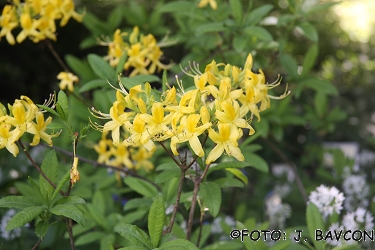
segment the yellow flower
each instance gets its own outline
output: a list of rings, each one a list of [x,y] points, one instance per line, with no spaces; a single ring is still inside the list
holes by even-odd
[[[37,29],[39,25],[40,21],[32,19],[30,15],[31,14],[26,11],[25,12],[21,14],[20,21],[21,26],[23,29],[18,35],[16,39],[18,43],[21,43],[25,38],[29,36],[34,42],[37,42],[43,39],[44,39],[44,37]]]
[[[74,82],[78,82],[78,77],[71,73],[67,72],[60,72],[57,77],[57,79],[61,80],[59,84],[59,88],[62,90],[65,90],[67,87],[69,91],[72,92],[74,91],[74,85],[73,87]]]
[[[170,124],[172,118],[172,114],[164,115],[164,108],[161,103],[155,102],[152,106],[152,115],[146,114],[140,114],[139,117],[147,123],[147,127],[146,129],[152,138],[156,141],[164,140],[172,136],[170,129],[167,125]]]
[[[146,172],[148,172],[154,169],[154,164],[148,159],[152,157],[152,152],[149,151],[142,147],[139,148],[132,148],[130,152],[132,156],[132,159],[136,162],[134,167],[136,171],[142,168],[146,170]]]
[[[204,157],[204,152],[198,136],[205,132],[212,124],[208,122],[198,127],[198,123],[200,119],[200,115],[196,114],[192,114],[186,117],[185,115],[181,120],[180,125],[182,127],[182,131],[171,139],[171,151],[176,155],[180,154],[177,152],[176,145],[178,143],[182,143],[188,141],[195,154],[200,157]]]
[[[245,115],[240,113],[240,107],[237,101],[230,102],[228,101],[223,101],[220,105],[223,111],[216,110],[215,114],[217,119],[222,123],[227,123],[231,125],[231,134],[232,134],[236,137],[238,137],[238,128],[245,128],[250,130],[249,135],[253,135],[255,131],[246,120],[242,118]]]
[[[111,156],[111,151],[109,150],[110,148],[113,144],[112,140],[108,139],[106,139],[106,133],[102,133],[102,137],[98,144],[94,145],[94,150],[99,154],[97,162],[99,163],[103,163],[108,164],[109,160]]]
[[[112,132],[112,137],[113,143],[115,146],[119,145],[120,137],[120,127],[125,124],[125,123],[129,118],[129,117],[133,114],[129,112],[125,113],[124,111],[125,107],[119,102],[117,101],[116,100],[110,110],[110,116],[112,120],[106,123],[103,128],[103,132],[113,131]]]
[[[130,133],[132,135],[129,137],[123,142],[125,146],[142,146],[148,150],[149,151],[153,152],[156,148],[152,140],[151,139],[150,135],[146,128],[146,124],[144,120],[141,119],[139,115],[138,115],[134,117],[133,124],[129,123],[131,122],[126,122],[125,126]]]
[[[60,26],[65,26],[71,17],[73,17],[77,22],[81,22],[84,15],[85,14],[79,14],[74,10],[75,6],[73,1],[71,0],[57,0],[57,2],[63,2],[58,6],[60,7],[59,10],[61,11],[62,17],[61,21],[60,22]]]
[[[202,8],[209,4],[210,4],[211,8],[215,10],[217,9],[217,5],[216,0],[200,0],[200,1],[198,5],[199,8]]]
[[[46,130],[48,125],[52,122],[52,117],[48,117],[47,120],[44,120],[44,116],[42,112],[37,112],[36,115],[36,123],[32,122],[32,126],[27,129],[28,134],[29,133],[34,134],[33,140],[31,144],[29,145],[34,146],[35,146],[39,144],[41,138],[42,139],[50,145],[48,146],[52,146],[52,139],[50,139],[59,135],[59,133],[58,133],[51,135],[46,133],[45,130]]]
[[[238,146],[238,142],[236,141],[240,138],[231,137],[231,128],[230,124],[223,123],[218,125],[219,130],[219,134],[212,129],[209,130],[209,136],[216,144],[216,145],[211,151],[207,157],[206,160],[206,164],[209,164],[213,162],[221,156],[224,151],[230,156],[236,157],[235,158],[239,161],[244,161],[244,157],[241,151]]]
[[[15,157],[18,155],[19,151],[18,147],[14,144],[17,139],[14,138],[14,131],[17,129],[10,131],[11,125],[4,122],[3,121],[0,125],[0,149],[6,147],[6,148],[9,152],[13,154],[14,158]]]
[[[70,173],[70,177],[72,186],[78,181],[80,180],[80,175],[78,169],[78,162],[79,158],[78,157],[74,157],[73,163]]]
[[[0,27],[2,27],[1,31],[0,32],[0,38],[4,36],[5,36],[9,44],[14,45],[15,41],[14,37],[11,32],[14,28],[18,26],[18,22],[17,17],[15,13],[15,7],[10,5],[5,5],[5,6],[2,12],[2,16],[0,18]]]

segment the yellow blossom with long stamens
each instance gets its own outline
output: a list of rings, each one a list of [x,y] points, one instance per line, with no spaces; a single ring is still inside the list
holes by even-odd
[[[231,137],[231,128],[230,124],[223,123],[218,125],[219,132],[218,133],[212,129],[209,130],[209,136],[216,144],[216,145],[210,152],[206,159],[206,164],[210,164],[216,160],[222,155],[224,151],[230,156],[232,156],[236,158],[236,159],[240,161],[244,161],[244,157],[241,151],[238,146],[238,142],[236,141],[240,138]]]
[[[190,146],[196,155],[200,157],[204,157],[204,152],[200,141],[198,137],[203,133],[209,128],[213,125],[209,122],[198,126],[198,122],[201,120],[200,115],[196,114],[192,114],[182,118],[180,123],[183,128],[183,130],[178,134],[171,139],[171,149],[174,154],[177,155],[179,154],[176,148],[176,144],[181,143],[188,141]]]

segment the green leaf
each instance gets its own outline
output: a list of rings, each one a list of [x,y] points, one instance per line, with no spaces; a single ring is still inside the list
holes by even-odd
[[[159,244],[159,243],[162,233],[165,221],[165,208],[163,200],[161,195],[157,195],[155,198],[153,203],[150,209],[148,219],[148,227],[149,233],[153,247],[156,248]]]
[[[84,16],[83,21],[84,26],[90,30],[94,35],[98,36],[106,34],[108,34],[108,29],[107,24],[99,19],[93,14],[90,12],[86,12]]]
[[[220,32],[224,31],[229,28],[224,26],[222,22],[210,22],[208,23],[207,23],[200,25],[196,28],[197,36],[202,35],[206,33],[213,32]]]
[[[122,71],[123,73],[125,62],[127,61],[128,57],[126,53],[124,53],[121,57],[116,67],[116,71],[115,69],[116,75],[117,75],[121,73]]]
[[[56,111],[51,108],[50,107],[38,104],[35,104],[39,107],[38,108],[45,110],[54,115],[58,117],[60,117],[60,114],[56,112]]]
[[[256,154],[250,153],[245,152],[244,154],[245,160],[250,166],[264,173],[268,173],[269,172],[268,163],[262,158]]]
[[[35,231],[36,235],[40,238],[43,239],[45,236],[48,230],[49,225],[48,221],[47,221],[41,220],[43,221],[39,221],[36,226]]]
[[[43,160],[41,165],[41,169],[51,181],[55,184],[57,183],[58,177],[58,160],[56,154],[54,150],[50,150],[45,156]],[[48,197],[49,201],[52,197],[52,193],[53,195],[54,190],[53,186],[41,175],[39,175],[39,182],[40,190],[42,194],[45,198]]]
[[[247,19],[246,20],[246,26],[250,26],[255,24],[257,23],[273,9],[273,5],[269,4],[266,4],[251,11]]]
[[[128,5],[122,9],[124,16],[128,23],[129,23],[134,26],[138,26],[140,27],[144,26],[147,22],[147,18],[148,16],[145,9],[144,5],[143,5],[138,2],[130,1]]]
[[[250,239],[250,237],[244,237],[243,243],[244,243],[246,250],[250,250],[257,249],[255,242]],[[246,230],[244,229],[251,230],[247,228],[246,229],[245,225],[238,221],[236,221],[236,229],[239,230]]]
[[[232,161],[225,161],[227,162],[223,162],[209,168],[207,175],[209,175],[211,172],[227,168],[242,168],[250,166],[250,163],[246,162]]]
[[[196,7],[195,3],[191,2],[178,1],[176,2],[170,2],[163,5],[159,8],[159,11],[162,12],[181,13],[187,12],[185,11],[187,10],[191,10],[196,8]]]
[[[177,250],[175,249],[182,250],[194,250],[199,249],[193,243],[184,239],[177,239],[165,243],[158,248],[156,249],[159,250]]]
[[[68,119],[69,115],[69,105],[67,96],[64,91],[60,90],[58,94],[58,98],[57,103],[62,109],[65,118]]]
[[[325,93],[323,94],[331,95],[335,96],[338,95],[338,92],[336,88],[331,82],[324,80],[322,80],[316,77],[310,77],[300,81],[299,84],[303,85],[304,87],[308,87],[318,92]]]
[[[210,214],[215,218],[218,214],[220,209],[221,203],[221,190],[218,184],[217,184],[213,182],[202,182],[200,186],[199,195],[204,201],[205,205],[208,207]]]
[[[70,179],[70,168],[66,173],[61,179],[53,193],[52,196],[51,200],[55,200],[54,199],[57,195],[66,182]]]
[[[154,197],[157,195],[158,191],[155,186],[154,186],[150,183],[144,180],[130,176],[129,176],[124,179],[125,184],[129,186],[131,189],[140,194],[146,197]]]
[[[125,204],[124,211],[128,211],[133,209],[136,208],[144,207],[146,208],[150,208],[152,204],[152,200],[149,198],[134,198],[130,200]]]
[[[250,26],[244,29],[244,30],[248,35],[256,37],[264,41],[273,41],[273,38],[270,32],[265,29],[265,28],[257,26]]]
[[[118,233],[132,243],[133,245],[138,246],[145,247],[148,249],[153,249],[152,244],[150,239],[148,235],[142,230],[138,227],[137,226],[123,223],[117,225],[114,229],[114,231]]]
[[[86,83],[80,88],[78,92],[80,93],[88,91],[94,89],[103,87],[107,87],[110,86],[106,80],[99,79],[95,79]]]
[[[120,24],[122,20],[122,9],[120,8],[114,8],[111,13],[110,12],[107,22],[109,31],[110,30],[115,30]]]
[[[95,54],[89,54],[88,57],[88,61],[91,67],[95,74],[103,80],[109,81],[112,85],[116,84],[117,80],[117,77],[114,69],[101,57]]]
[[[293,58],[288,54],[282,54],[279,58],[281,65],[284,67],[287,72],[289,76],[289,77],[293,79],[297,77],[298,70],[298,66],[296,60]]]
[[[100,249],[103,250],[110,250],[110,246],[112,246],[112,245],[115,241],[116,236],[115,235],[111,233],[112,234],[106,234],[100,241]]]
[[[95,206],[101,214],[105,214],[106,206],[105,198],[103,192],[100,191],[100,190],[96,190],[98,191],[95,191],[92,201],[93,206]]]
[[[306,54],[303,63],[303,69],[302,74],[304,75],[308,74],[313,67],[316,61],[316,59],[318,55],[318,46],[317,44],[313,44],[309,49]]]
[[[335,1],[337,2],[325,2],[320,4],[316,4],[306,10],[306,14],[307,14],[311,15],[312,13],[319,12],[323,12],[325,11],[334,5],[335,5],[341,2],[339,1]]]
[[[43,196],[40,190],[40,188],[38,184],[29,176],[28,175],[28,179],[30,183],[36,192],[44,203],[45,204],[47,205],[47,202],[46,197]]]
[[[314,100],[314,104],[317,115],[321,118],[323,118],[324,115],[327,110],[327,99],[328,99],[326,95],[320,92],[319,92],[315,94]]]
[[[157,175],[155,179],[155,183],[157,184],[162,183],[168,181],[169,181],[173,178],[181,176],[180,175],[181,170],[179,169],[173,169],[169,170],[165,170]]]
[[[244,187],[244,183],[237,179],[232,177],[223,177],[225,178],[220,178],[215,180],[215,184],[216,183],[221,187],[219,188],[236,187],[242,188]]]
[[[230,5],[232,12],[232,17],[236,20],[237,24],[240,24],[242,20],[243,8],[242,4],[240,0],[230,0]]]
[[[226,170],[233,174],[234,175],[238,178],[245,184],[247,185],[248,183],[248,179],[241,170],[233,168],[227,168]]]
[[[321,229],[319,230],[325,231],[324,226],[324,222],[321,214],[318,209],[313,203],[309,203],[307,207],[306,215],[307,225],[309,231],[309,235],[311,239],[314,243],[315,248],[318,250],[322,250],[323,248],[324,242],[322,241],[316,241],[315,238],[315,230]]]
[[[315,42],[319,41],[318,40],[318,34],[314,26],[312,25],[308,22],[304,22],[300,24],[299,23],[298,28],[300,28],[303,35],[309,39]]]
[[[19,212],[13,217],[11,219],[6,227],[6,230],[9,231],[19,227],[23,226],[27,223],[31,221],[43,212],[44,212],[46,208],[41,206],[32,206],[34,207],[29,207],[25,208]]]
[[[282,250],[287,248],[292,243],[291,240],[288,240],[284,241],[282,240],[278,242],[269,248],[269,250]],[[282,235],[281,237],[283,237]]]
[[[121,77],[121,81],[126,89],[129,89],[140,84],[142,84],[146,82],[159,82],[160,80],[160,78],[156,76],[152,75],[138,75],[130,78],[128,77]]]
[[[96,241],[100,241],[106,234],[103,232],[96,231],[92,232],[88,232],[78,237],[76,241],[75,239],[75,243],[74,241],[75,246],[79,246],[91,243]]]
[[[50,209],[49,211],[54,214],[57,215],[64,216],[72,219],[82,226],[85,227],[85,219],[83,214],[81,210],[76,207],[75,205],[67,204],[58,204]]]
[[[83,61],[72,55],[69,54],[65,56],[65,60],[68,65],[75,73],[79,75],[87,71],[88,67],[87,63],[84,61]]]
[[[98,225],[102,226],[104,229],[109,230],[110,230],[110,226],[108,221],[102,213],[92,204],[87,204],[86,206],[89,210],[91,215]]]
[[[202,250],[242,250],[243,248],[243,243],[240,241],[219,241],[202,248]],[[256,249],[255,247],[254,249]]]
[[[118,250],[148,250],[149,248],[141,246],[127,246],[129,247],[125,247],[117,249]]]
[[[68,197],[63,197],[56,201],[54,205],[65,204],[72,204],[70,205],[77,204],[86,204],[85,200],[83,198],[76,196],[66,196]]]
[[[21,208],[21,209],[33,206],[41,205],[36,201],[28,197],[22,196],[8,196],[1,199],[0,200],[0,207],[15,208]]]

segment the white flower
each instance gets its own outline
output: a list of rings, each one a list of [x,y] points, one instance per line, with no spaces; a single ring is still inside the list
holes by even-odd
[[[324,220],[335,211],[339,215],[343,207],[342,205],[345,198],[343,194],[338,189],[334,187],[329,188],[323,185],[320,185],[316,190],[316,191],[311,192],[310,196],[309,197],[309,201],[316,205],[319,210],[322,214]]]
[[[275,206],[267,206],[266,211],[266,213],[269,219],[271,226],[269,227],[273,227],[279,229],[280,229],[284,228],[285,220],[291,216],[291,208],[289,204],[279,203],[281,204],[279,204]]]
[[[342,223],[345,228],[345,229],[350,230],[357,230],[355,229],[362,230],[373,230],[374,228],[374,218],[371,214],[370,212],[363,208],[358,208],[355,212],[351,212],[346,214],[343,218],[343,222]]]
[[[344,204],[345,209],[349,211],[354,211],[356,208],[361,207],[367,207],[368,205],[369,186],[367,185],[366,180],[364,175],[351,175],[346,177],[343,183],[343,188],[346,198]]]
[[[339,224],[340,223],[332,223],[328,230],[329,231],[331,232],[333,236],[333,240],[330,240],[332,239],[328,237],[327,240],[327,244],[334,246],[339,246],[347,244],[346,243],[342,236],[341,238],[340,236],[340,240],[336,240],[336,239],[334,235],[336,230],[336,234],[339,235],[341,230],[342,233],[344,233],[344,226]]]

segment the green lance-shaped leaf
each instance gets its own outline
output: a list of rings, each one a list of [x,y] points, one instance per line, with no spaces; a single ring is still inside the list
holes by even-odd
[[[247,162],[233,161],[226,161],[228,162],[223,162],[218,164],[214,166],[209,168],[207,175],[208,175],[212,172],[218,170],[229,168],[242,168],[250,166],[251,165]]]
[[[84,199],[80,197],[76,196],[66,196],[68,197],[63,197],[56,201],[54,205],[65,204],[71,204],[69,205],[78,204],[84,204],[86,203]]]
[[[157,195],[158,191],[155,186],[144,180],[137,178],[129,176],[124,179],[125,184],[127,184],[130,188],[136,192],[145,196],[146,197],[154,197]]]
[[[148,249],[152,249],[152,244],[150,238],[144,231],[137,227],[138,226],[122,223],[120,224],[119,224],[115,227],[114,231],[118,233],[132,243],[134,246],[145,247]]]
[[[302,65],[303,67],[303,69],[302,74],[305,75],[310,72],[310,71],[313,67],[316,61],[316,59],[318,55],[318,46],[317,44],[313,44],[309,49],[306,54]]]
[[[281,250],[285,249],[292,243],[291,240],[288,240],[284,241],[282,240],[276,243],[276,244],[269,248],[269,250]]]
[[[39,107],[38,108],[45,110],[54,115],[58,117],[60,117],[60,114],[58,113],[53,109],[47,106],[41,105],[39,104],[35,104]]]
[[[310,237],[313,241],[316,249],[319,250],[323,249],[323,246],[324,242],[322,241],[316,241],[315,238],[315,230],[322,230],[324,233],[324,222],[322,216],[317,207],[313,203],[309,203],[307,207],[306,215],[307,225],[309,232]]]
[[[248,17],[248,18],[245,19],[246,26],[250,26],[255,24],[257,23],[274,8],[273,7],[271,4],[266,4],[251,11]]]
[[[34,200],[30,198],[23,196],[8,196],[1,199],[0,200],[0,207],[15,208],[21,208],[21,209],[34,206],[40,205],[39,203]]]
[[[221,190],[218,184],[217,184],[213,182],[202,182],[200,186],[199,195],[204,201],[205,205],[208,207],[209,211],[213,217],[217,216],[219,212],[221,204]]]
[[[115,72],[117,75],[121,73],[122,71],[123,73],[125,62],[127,61],[128,57],[126,53],[122,55],[119,61],[117,67],[116,65],[116,70]]]
[[[68,121],[67,120],[69,116],[69,105],[67,96],[64,91],[60,90],[58,94],[57,106],[61,107],[61,112],[62,110],[63,115],[60,114],[64,121]],[[58,109],[57,111],[59,111]]]
[[[247,185],[248,183],[248,179],[241,170],[233,168],[227,168],[226,170],[233,174],[234,175],[238,178],[245,184]]]
[[[47,221],[41,220],[43,221],[39,221],[36,226],[35,231],[36,235],[40,238],[43,239],[45,236],[48,230],[49,225],[48,221]]]
[[[44,203],[46,205],[48,205],[47,197],[44,197],[41,192],[40,189],[39,185],[29,176],[28,175],[28,179],[30,183],[36,192]]]
[[[298,25],[298,26],[301,30],[304,36],[305,36],[309,39],[315,42],[319,41],[318,40],[318,34],[316,28],[308,22],[304,22]]]
[[[35,206],[31,207],[28,207],[24,209],[19,212],[11,219],[6,227],[6,229],[7,231],[12,230],[16,228],[20,227],[31,221],[43,212],[44,212],[46,208],[42,206]]]
[[[53,183],[57,183],[58,173],[58,158],[57,160],[56,154],[54,150],[50,150],[45,156],[42,163],[41,168],[41,169],[45,174]],[[48,197],[48,199],[51,199],[54,189],[50,183],[41,175],[39,175],[39,182],[40,190],[42,194],[44,197]]]
[[[94,89],[104,87],[109,87],[109,85],[107,81],[102,79],[95,79],[86,83],[80,88],[78,92],[80,93],[88,91]]]
[[[230,0],[230,6],[232,11],[232,15],[234,19],[235,19],[237,24],[240,24],[242,20],[243,8],[242,4],[240,0]]]
[[[89,54],[87,58],[90,65],[94,73],[99,77],[104,80],[110,81],[109,82],[113,85],[115,85],[117,81],[117,77],[114,69],[101,57],[95,54]]]
[[[55,200],[54,199],[64,185],[70,178],[70,170],[68,170],[57,185],[57,186],[52,195],[51,200]]]
[[[53,207],[49,210],[50,212],[56,215],[64,216],[72,219],[78,223],[82,226],[85,227],[85,218],[81,210],[76,207],[75,205],[67,204],[60,204]]]
[[[160,194],[155,197],[155,198],[149,212],[148,221],[148,227],[149,233],[153,247],[156,248],[158,245],[160,240],[164,225],[165,221],[165,208],[162,196]]]
[[[256,154],[252,153],[247,153],[245,152],[244,154],[245,160],[250,166],[264,173],[268,173],[269,172],[268,163],[261,157]]]
[[[194,250],[199,249],[196,245],[189,241],[184,239],[177,239],[165,243],[158,248],[156,249],[159,250],[174,250],[178,249],[179,250]]]

